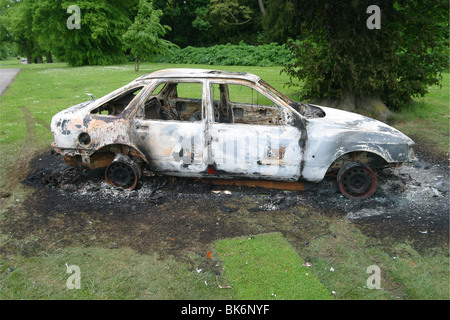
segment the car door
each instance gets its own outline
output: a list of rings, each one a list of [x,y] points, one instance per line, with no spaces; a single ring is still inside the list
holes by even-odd
[[[153,171],[184,176],[197,176],[202,172],[206,172],[205,133],[205,125],[204,86],[202,81],[169,80],[155,84],[155,90],[149,95],[141,106],[141,112],[137,113],[132,126],[132,134],[134,143],[147,158]]]
[[[210,101],[208,108],[210,114],[208,131],[210,142],[209,148],[210,162],[214,169],[209,171],[222,175],[232,177],[244,177],[277,180],[298,180],[300,176],[300,169],[302,154],[299,143],[302,132],[288,121],[290,111],[275,102],[259,88],[250,82],[246,83],[235,81],[214,81],[209,82],[209,91]]]

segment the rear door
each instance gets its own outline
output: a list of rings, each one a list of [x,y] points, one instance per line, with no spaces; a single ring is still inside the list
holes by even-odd
[[[162,172],[174,175],[189,176],[197,176],[202,172],[206,171],[205,132],[206,121],[205,116],[204,81],[184,80],[178,80],[162,81],[155,85],[155,91],[148,96],[141,107],[141,111],[133,121],[132,132],[133,140],[140,151],[144,153],[150,163],[152,171]]]

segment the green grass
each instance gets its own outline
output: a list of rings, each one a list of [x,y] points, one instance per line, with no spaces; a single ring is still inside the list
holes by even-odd
[[[175,300],[188,298],[193,300],[210,299],[233,299],[233,292],[229,290],[220,290],[215,284],[215,275],[211,272],[203,272],[199,273],[189,265],[169,258],[161,259],[156,255],[145,255],[139,254],[126,247],[117,249],[87,248],[78,247],[60,250],[50,253],[43,253],[37,256],[25,258],[19,255],[6,259],[0,258],[0,299],[11,299],[16,300],[23,299],[32,300],[43,299],[62,300],[73,299],[92,300],[113,299],[132,300],[136,299],[143,300]],[[80,268],[80,289],[69,289],[66,284],[72,274],[67,272],[67,266],[75,265]]]
[[[443,154],[448,155],[449,151],[450,141],[449,130],[450,120],[450,74],[448,70],[443,73],[443,79],[441,83],[442,87],[438,86],[433,86],[429,87],[429,93],[423,97],[415,98],[409,105],[405,106],[401,112],[394,114],[393,120],[394,126],[414,139],[418,139],[422,142],[428,142],[438,151]]]
[[[336,292],[336,299],[373,300],[417,299],[430,300],[445,300],[450,298],[448,274],[449,264],[447,253],[440,249],[431,249],[426,252],[417,252],[407,242],[396,243],[391,246],[387,246],[374,238],[366,236],[346,222],[341,220],[332,220],[329,224],[329,231],[336,236],[329,235],[313,239],[308,245],[298,250],[301,257],[308,257],[312,264],[311,269],[323,282],[325,286]],[[373,265],[379,266],[381,272],[380,281],[381,289],[368,289],[367,280],[371,274],[367,274],[367,268]],[[331,267],[335,271],[330,271]]]
[[[235,291],[238,299],[253,300],[269,300],[273,299],[288,300],[327,300],[332,298],[332,293],[326,289],[309,269],[308,267],[302,265],[302,261],[296,252],[280,233],[260,234],[256,236],[221,240],[216,243],[216,249],[224,261],[224,268],[228,280]]]

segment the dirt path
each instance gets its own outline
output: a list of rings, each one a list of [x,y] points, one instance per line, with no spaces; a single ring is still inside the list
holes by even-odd
[[[36,124],[34,118],[29,110],[25,107],[20,107],[25,119],[27,131],[25,141],[20,150],[13,164],[8,168],[5,180],[2,185],[2,190],[0,193],[0,204],[3,204],[2,200],[9,197],[20,182],[21,182],[25,179],[28,173],[30,160],[36,151],[36,142],[37,138],[36,129]]]

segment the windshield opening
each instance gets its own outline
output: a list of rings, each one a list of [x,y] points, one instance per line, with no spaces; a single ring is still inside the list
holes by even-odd
[[[263,80],[259,80],[259,84],[260,84],[265,88],[274,94],[279,98],[299,112],[303,116],[307,118],[320,118],[325,116],[325,112],[320,108],[316,106],[312,106],[306,103],[301,103],[293,100],[288,97]]]
[[[259,83],[264,87],[270,91],[276,94],[278,98],[282,99],[282,100],[288,104],[290,104],[294,101],[279,91],[269,84],[263,80],[259,80]]]

